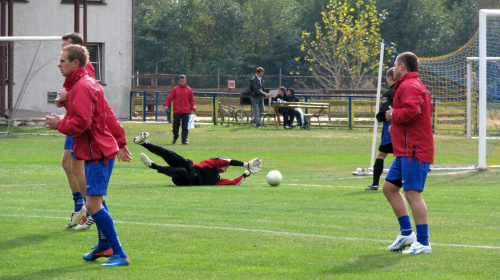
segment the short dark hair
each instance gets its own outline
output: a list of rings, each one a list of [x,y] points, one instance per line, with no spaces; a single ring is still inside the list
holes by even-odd
[[[264,68],[260,67],[259,66],[256,70],[256,74],[257,73],[265,72]]]
[[[181,74],[181,75],[178,76],[177,80],[184,79],[186,79],[186,75]]]
[[[410,72],[418,71],[419,67],[419,62],[418,58],[414,53],[410,52],[405,52],[398,55],[397,60],[398,61],[401,63],[405,64],[407,71]]]
[[[67,55],[69,62],[75,61],[73,60],[78,59],[80,63],[80,67],[81,67],[85,66],[88,62],[89,58],[89,54],[87,49],[86,48],[86,47],[80,45],[72,44],[73,45],[68,45],[64,47],[63,46],[63,51],[67,52]]]
[[[62,36],[62,40],[66,40],[71,39],[73,44],[77,44],[82,45],[84,44],[82,35],[78,33],[74,32],[75,33],[67,33]]]
[[[393,79],[394,77],[394,67],[392,67],[388,69],[386,73],[386,77],[389,77]]]

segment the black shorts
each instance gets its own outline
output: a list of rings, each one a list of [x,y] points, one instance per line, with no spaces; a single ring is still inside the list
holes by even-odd
[[[379,146],[378,150],[381,152],[386,154],[393,153],[393,150],[392,143],[387,143],[389,144],[381,145]]]

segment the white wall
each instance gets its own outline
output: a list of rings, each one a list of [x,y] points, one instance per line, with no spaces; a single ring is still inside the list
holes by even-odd
[[[132,0],[105,0],[105,4],[89,4],[87,15],[87,41],[91,43],[104,43],[103,71],[105,84],[104,89],[108,103],[112,106],[119,118],[129,118],[129,94],[131,85],[132,61]],[[74,30],[74,4],[63,4],[58,0],[31,0],[27,2],[14,2],[14,36],[61,36]],[[46,91],[56,91],[62,87],[62,83],[57,85],[40,85],[40,94],[44,95],[46,101]],[[38,110],[47,110],[61,113],[60,109],[55,109],[53,104],[36,104]],[[83,9],[80,9],[80,33],[83,33]],[[53,71],[57,75],[61,75],[57,67],[58,61],[54,61]],[[46,71],[51,71],[49,66]]]

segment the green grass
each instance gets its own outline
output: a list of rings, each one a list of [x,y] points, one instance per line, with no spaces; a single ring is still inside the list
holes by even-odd
[[[265,129],[259,130],[249,127],[203,126],[190,131],[190,146],[171,145],[171,126],[166,124],[126,123],[125,127],[134,161],[130,163],[117,162],[110,183],[107,201],[121,241],[131,260],[130,267],[104,268],[81,258],[97,240],[95,225],[88,231],[80,232],[64,229],[72,210],[71,195],[60,162],[64,138],[44,129],[22,128],[15,131],[51,134],[0,137],[0,279],[492,279],[500,276],[499,195],[500,169],[485,171],[432,171],[428,178],[424,195],[429,209],[430,235],[434,253],[428,255],[406,256],[384,250],[397,236],[399,228],[393,213],[380,190],[376,192],[363,191],[372,178],[351,176],[351,172],[370,163],[371,130],[315,129],[310,131]],[[247,179],[241,186],[174,187],[169,178],[145,167],[139,160],[139,153],[148,151],[130,142],[140,131],[149,131],[151,142],[170,148],[195,161],[219,155],[246,161],[259,156],[264,162],[263,170]],[[265,175],[272,169],[281,170],[285,181],[278,187],[270,187],[265,182]],[[243,172],[242,168],[231,167],[222,177],[235,178]],[[162,162],[158,157],[151,155],[152,160]]]

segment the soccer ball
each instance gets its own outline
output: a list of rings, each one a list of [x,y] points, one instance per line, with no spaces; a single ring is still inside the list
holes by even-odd
[[[281,173],[280,172],[276,170],[273,170],[269,172],[266,177],[267,183],[271,186],[277,186],[281,184],[283,178]]]

